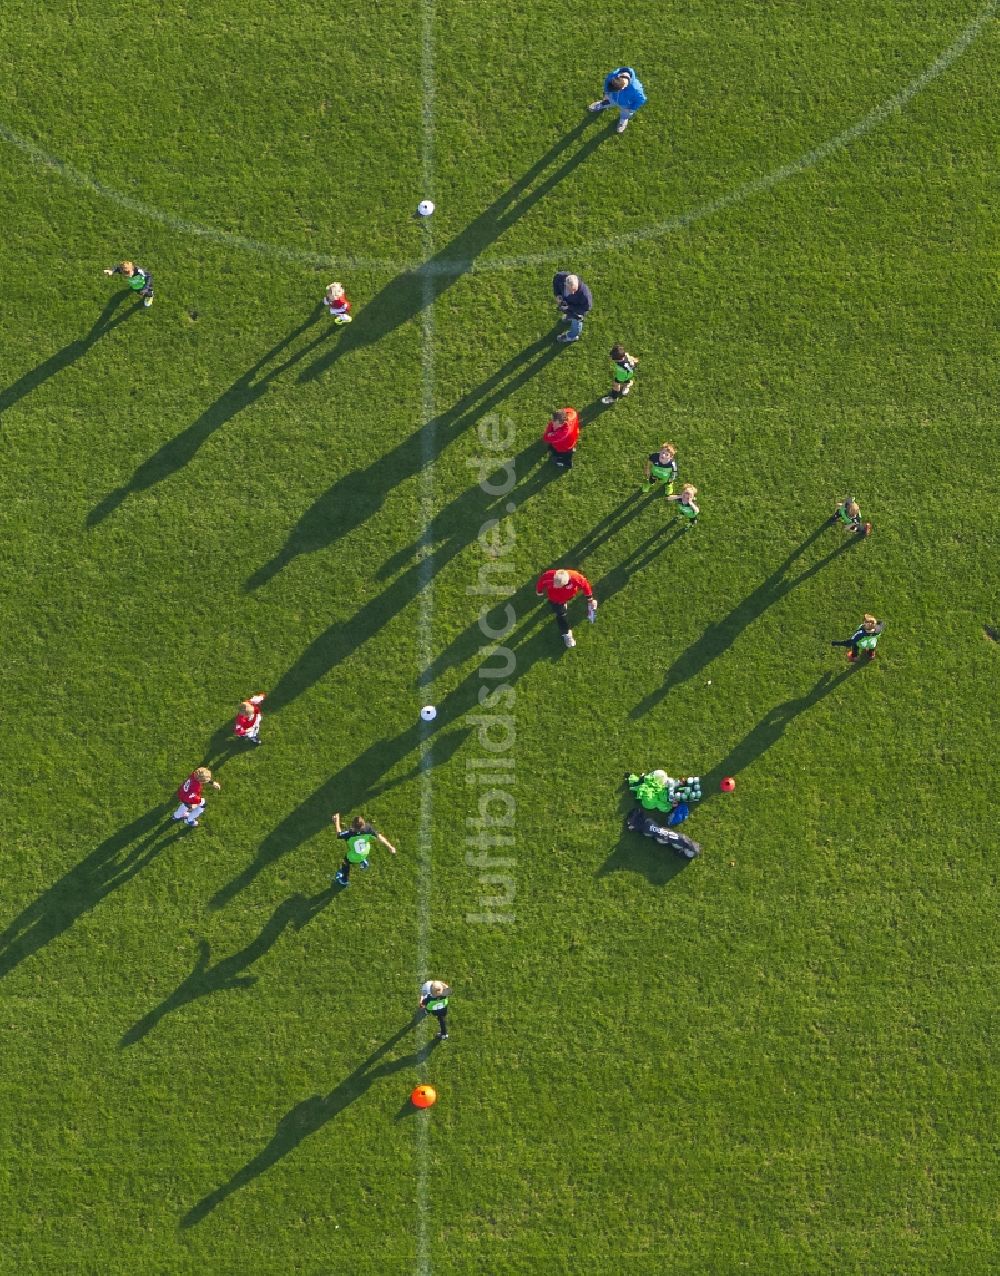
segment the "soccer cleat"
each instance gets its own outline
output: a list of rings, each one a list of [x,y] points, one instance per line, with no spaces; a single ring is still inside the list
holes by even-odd
[[[557,338],[558,341],[564,343],[571,343],[579,340],[579,336],[574,336],[569,333],[559,334]]]
[[[333,880],[337,884],[345,887],[349,885],[349,880],[343,877],[342,873],[338,870],[335,874]]]
[[[359,862],[359,866],[361,869],[366,870],[370,868],[370,861],[366,859]]]
[[[601,400],[602,404],[609,405],[614,404],[619,396],[608,394],[610,395],[603,396]]]
[[[338,325],[348,324],[352,322],[352,318],[349,314],[335,317],[335,323]]]
[[[591,112],[598,112],[606,109],[610,106],[610,102],[602,99],[589,105],[587,109]]]
[[[629,119],[620,119],[616,127],[616,134],[622,134],[626,130],[629,124]]]
[[[566,647],[571,648],[577,645],[575,638],[573,635],[572,631],[569,631],[563,635],[563,640]]]
[[[151,297],[146,297],[143,302],[144,307],[147,308],[151,307],[154,299]]]
[[[445,1032],[437,1033],[437,1040],[445,1040],[449,1039],[449,1034]]]
[[[191,821],[186,821],[187,827],[191,828],[195,828],[199,827],[200,821],[196,820]]]

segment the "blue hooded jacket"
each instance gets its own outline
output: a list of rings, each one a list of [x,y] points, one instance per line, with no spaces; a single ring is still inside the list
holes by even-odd
[[[644,89],[633,68],[627,66],[618,68],[607,75],[604,84],[604,96],[614,105],[627,110],[634,111],[641,107],[647,100]],[[617,92],[610,89],[611,81],[620,74],[628,74],[631,82],[623,89]]]

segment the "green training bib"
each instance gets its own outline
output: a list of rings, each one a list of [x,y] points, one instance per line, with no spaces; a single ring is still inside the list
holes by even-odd
[[[358,834],[347,839],[348,847],[346,854],[347,860],[352,863],[359,863],[368,859],[374,839],[371,834]]]

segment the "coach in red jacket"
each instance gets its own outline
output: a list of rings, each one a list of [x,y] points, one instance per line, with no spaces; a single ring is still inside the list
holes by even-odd
[[[557,624],[566,647],[573,647],[577,644],[567,619],[568,603],[581,591],[588,600],[587,618],[593,621],[597,608],[597,601],[593,594],[592,586],[585,576],[575,570],[561,569],[550,569],[541,575],[536,586],[536,594],[546,596],[556,615]]]
[[[572,467],[574,454],[577,446],[580,434],[579,415],[573,407],[556,409],[548,423],[543,436],[543,441],[547,444],[556,466],[567,469]]]

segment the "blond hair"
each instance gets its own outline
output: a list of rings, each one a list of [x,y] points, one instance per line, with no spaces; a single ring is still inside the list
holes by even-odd
[[[847,514],[853,517],[858,515],[860,512],[860,508],[856,501],[852,500],[847,500],[844,507]]]
[[[121,273],[127,276],[132,276],[135,272],[135,264],[131,261],[127,260],[121,262],[119,265],[119,269]]]
[[[332,298],[339,299],[345,296],[345,291],[343,285],[338,282],[332,282],[327,286],[326,295]]]
[[[681,494],[693,497],[697,495],[698,490],[692,483],[685,483],[681,489]]]
[[[203,766],[198,768],[197,768],[194,774],[199,781],[203,783],[210,783],[212,780],[212,771],[207,767]]]
[[[863,627],[867,629],[876,627],[878,623],[877,619],[873,614],[865,613],[863,619]]]
[[[564,282],[564,291],[574,291],[578,289],[580,284],[580,281],[578,276],[574,274],[568,274]]]
[[[246,715],[252,715],[255,707],[251,700],[244,700],[240,705],[240,710]]]
[[[441,996],[444,992],[447,985],[443,981],[435,980],[430,982],[430,993],[436,997]]]
[[[671,456],[676,456],[676,447],[673,443],[665,442],[660,446],[660,453],[669,452]]]
[[[565,569],[557,569],[554,574],[553,579],[554,586],[561,588],[566,586],[569,582],[569,572]]]

